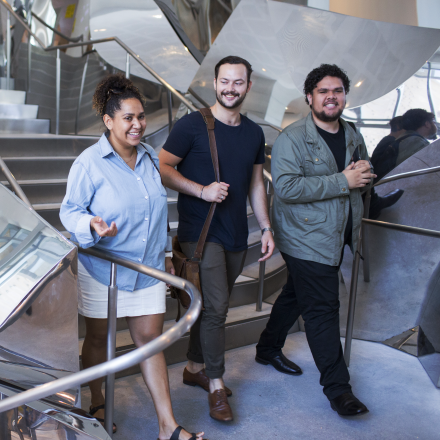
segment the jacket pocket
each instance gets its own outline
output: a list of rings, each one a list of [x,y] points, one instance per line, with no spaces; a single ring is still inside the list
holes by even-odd
[[[329,175],[329,170],[327,164],[319,157],[314,155],[310,156],[308,154],[305,158],[305,176],[314,176]]]
[[[321,212],[304,210],[293,210],[292,215],[296,218],[297,222],[305,225],[315,225],[326,221],[327,215],[325,212]]]

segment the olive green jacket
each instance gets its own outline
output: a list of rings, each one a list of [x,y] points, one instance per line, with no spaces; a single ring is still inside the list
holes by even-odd
[[[363,205],[360,189],[348,189],[348,182],[344,174],[339,172],[333,154],[317,130],[310,112],[307,117],[286,127],[276,140],[272,150],[271,169],[275,194],[273,208],[273,224],[276,246],[283,252],[296,258],[313,261],[334,266],[339,264],[344,242],[344,234],[351,202],[353,220],[352,239],[352,251],[357,249],[359,230],[363,213]],[[346,143],[346,167],[357,147],[361,159],[369,160],[368,154],[362,135],[346,122],[340,119],[345,131]]]

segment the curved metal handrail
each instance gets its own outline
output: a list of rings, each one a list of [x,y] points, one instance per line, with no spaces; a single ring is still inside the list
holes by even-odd
[[[382,179],[378,182],[373,185],[374,187],[380,185],[393,181],[415,176],[423,175],[440,171],[440,166],[436,166],[438,167],[434,167],[408,172],[402,173]]]
[[[368,219],[363,218],[361,222],[372,225],[386,228],[414,234],[419,235],[427,236],[435,238],[440,238],[440,231],[438,231],[427,229],[409,226],[386,222]]]
[[[263,168],[263,174],[264,178],[272,184],[272,176],[268,171]]]
[[[188,281],[160,270],[115,256],[94,248],[83,249],[78,247],[78,251],[136,271],[164,282],[187,292],[191,299],[191,303],[185,315],[172,327],[156,339],[125,355],[87,369],[23,392],[0,401],[0,413],[17,407],[32,401],[41,399],[51,395],[107,375],[113,374],[137,364],[150,357],[162,351],[175,342],[188,331],[198,318],[202,306],[201,295],[194,285]],[[11,185],[17,192],[17,196],[32,209],[32,206],[6,165],[0,158],[2,170]]]
[[[73,38],[69,37],[66,36],[56,29],[52,27],[43,20],[37,15],[33,12],[31,12],[32,17],[36,18],[36,19],[46,27],[50,29],[51,31],[60,36],[68,41],[72,42],[76,42],[83,41],[83,34],[82,34],[78,37]]]
[[[258,125],[263,126],[267,126],[279,132],[280,133],[284,130],[274,125],[267,123],[256,122]]]
[[[30,35],[32,35],[44,51],[49,51],[65,49],[114,41],[125,50],[127,54],[131,55],[136,61],[177,98],[192,111],[197,111],[198,109],[193,104],[159,75],[139,57],[139,56],[117,37],[111,37],[95,40],[91,40],[56,46],[48,47],[32,32],[28,25],[13,9],[7,2],[6,0],[0,0],[0,4],[8,10],[22,25]]]
[[[201,295],[193,284],[188,281],[154,268],[117,257],[96,249],[91,248],[87,249],[80,249],[80,252],[106,260],[136,271],[172,285],[187,292],[191,299],[191,304],[184,316],[172,327],[156,339],[127,354],[95,366],[56,380],[7,398],[0,401],[0,412],[4,412],[22,405],[77,386],[90,381],[128,368],[141,362],[145,359],[158,353],[174,343],[187,332],[197,319],[201,310]]]
[[[0,158],[0,169],[3,173],[10,184],[14,191],[20,199],[24,201],[30,208],[32,211],[33,209],[32,205],[17,182],[7,166],[1,157]]]

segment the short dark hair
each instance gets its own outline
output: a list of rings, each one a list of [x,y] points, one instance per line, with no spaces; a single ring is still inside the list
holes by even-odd
[[[434,114],[426,111],[426,110],[417,108],[419,109],[411,109],[406,112],[402,117],[402,129],[414,131],[425,125],[425,123],[434,119]]]
[[[391,127],[391,132],[396,132],[402,130],[403,127],[402,126],[403,116],[396,116],[389,121],[389,123]]]
[[[304,83],[304,89],[305,99],[306,103],[310,105],[308,101],[307,95],[311,94],[321,80],[328,76],[340,78],[342,80],[346,95],[348,94],[350,89],[350,81],[345,71],[340,68],[336,65],[326,64],[321,64],[320,66],[314,69],[308,74]]]
[[[247,73],[247,84],[249,84],[251,75],[253,71],[252,68],[251,64],[246,60],[240,57],[231,55],[226,57],[222,59],[216,64],[215,69],[215,80],[217,80],[220,66],[224,64],[242,64],[246,67]]]

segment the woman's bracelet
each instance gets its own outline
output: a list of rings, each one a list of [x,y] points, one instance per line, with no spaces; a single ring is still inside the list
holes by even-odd
[[[172,258],[173,256],[173,252],[171,251],[167,252],[165,252],[165,257],[168,258]]]
[[[204,191],[205,186],[203,186],[200,194],[200,198],[202,199],[203,189]]]

